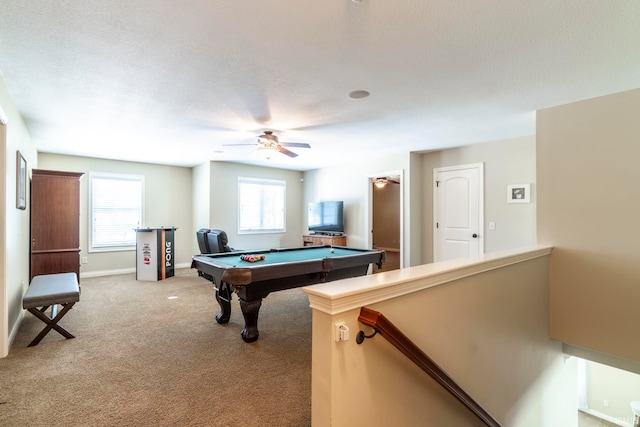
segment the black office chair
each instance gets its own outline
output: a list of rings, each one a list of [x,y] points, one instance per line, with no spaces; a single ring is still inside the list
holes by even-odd
[[[210,253],[217,253],[230,252],[235,250],[228,245],[228,237],[225,231],[217,229],[212,229],[206,234]]]
[[[211,254],[234,251],[234,249],[228,245],[228,237],[225,231],[217,229],[210,229],[202,228],[196,232],[197,240],[201,254]]]
[[[210,249],[207,238],[207,234],[210,230],[211,229],[202,228],[196,232],[197,240],[201,254],[206,254],[210,253]]]
[[[233,251],[234,249],[228,245],[228,238],[226,232],[218,229],[208,229],[204,228],[197,231],[196,235],[201,254],[213,254]],[[198,271],[198,275],[205,278],[210,281],[214,280],[211,275]]]

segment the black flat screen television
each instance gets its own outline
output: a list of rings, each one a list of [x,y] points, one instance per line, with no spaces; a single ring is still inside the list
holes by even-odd
[[[308,204],[308,231],[318,234],[333,234],[344,233],[344,220],[343,201],[326,201],[324,202],[313,202]]]

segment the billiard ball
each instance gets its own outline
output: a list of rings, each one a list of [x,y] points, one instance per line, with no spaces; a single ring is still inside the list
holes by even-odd
[[[335,251],[332,247],[330,250],[331,253],[334,253]]]

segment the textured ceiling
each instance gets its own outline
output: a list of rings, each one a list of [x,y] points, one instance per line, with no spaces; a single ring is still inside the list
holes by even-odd
[[[190,166],[209,160],[237,161],[301,170],[401,152],[430,150],[535,134],[535,110],[640,87],[640,0],[437,0],[322,0],[246,0],[242,1],[202,0],[1,0],[0,5],[0,69],[39,151]],[[300,155],[293,159],[280,154],[267,161],[256,156],[251,145],[231,147],[222,144],[252,143],[264,129],[275,129],[281,140],[311,144],[311,148],[290,148]],[[355,101],[346,95],[353,90],[368,90],[372,96]]]

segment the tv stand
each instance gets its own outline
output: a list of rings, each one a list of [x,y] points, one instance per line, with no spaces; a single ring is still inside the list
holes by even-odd
[[[342,235],[325,235],[315,233],[317,234],[313,234],[303,235],[303,245],[306,246],[328,245],[341,246],[346,246],[346,236]]]

